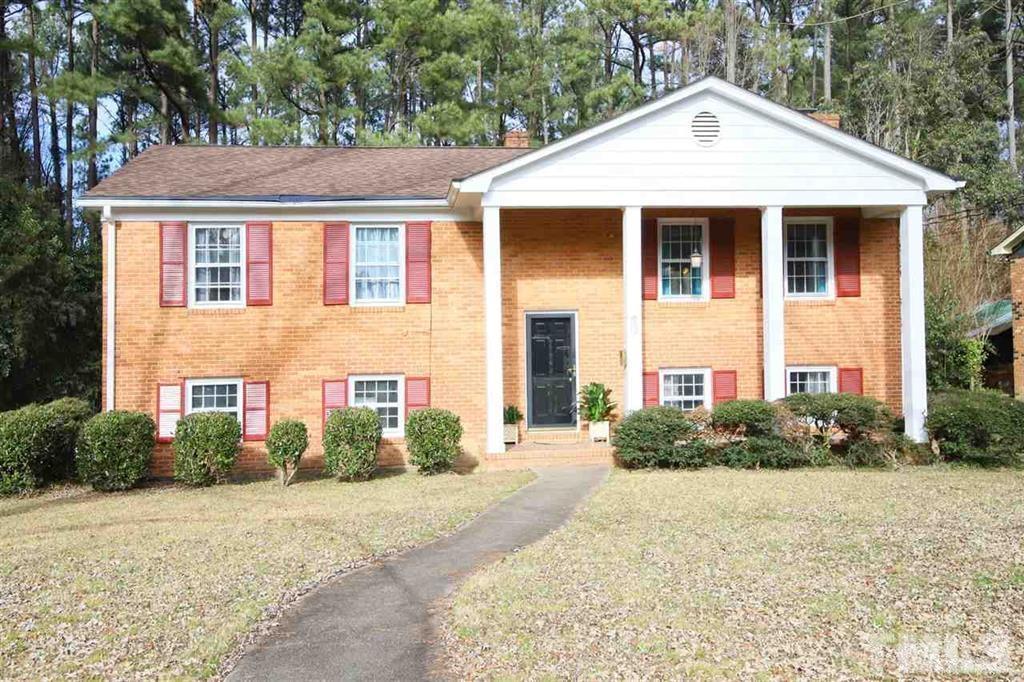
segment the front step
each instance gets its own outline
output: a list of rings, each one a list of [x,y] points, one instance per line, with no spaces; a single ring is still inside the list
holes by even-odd
[[[484,464],[487,469],[521,469],[542,466],[593,465],[614,465],[614,449],[608,444],[585,442],[569,442],[562,444],[527,442],[511,447],[504,453],[486,456]]]

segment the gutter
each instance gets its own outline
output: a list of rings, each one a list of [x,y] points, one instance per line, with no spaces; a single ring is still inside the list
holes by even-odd
[[[448,200],[444,198],[436,199],[382,199],[360,200],[286,201],[251,199],[247,200],[215,199],[136,198],[124,197],[83,197],[75,201],[78,207],[87,209],[94,208],[162,208],[171,209],[194,208],[281,209],[385,208],[449,208]]]

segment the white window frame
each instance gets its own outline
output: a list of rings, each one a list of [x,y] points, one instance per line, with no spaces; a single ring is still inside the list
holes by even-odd
[[[376,375],[369,374],[365,375],[350,375],[347,380],[347,406],[352,407],[369,407],[365,405],[355,405],[355,399],[356,383],[360,381],[378,381],[397,380],[398,390],[399,424],[397,429],[382,429],[382,436],[388,438],[400,438],[404,437],[405,418],[407,413],[406,403],[405,376],[400,374],[386,374]]]
[[[406,248],[405,227],[403,223],[388,222],[384,223],[360,222],[362,223],[350,223],[349,248],[349,290],[351,294],[349,298],[349,305],[360,307],[387,307],[404,306],[406,301]],[[398,232],[399,258],[399,293],[397,299],[387,300],[359,300],[357,296],[356,279],[357,230],[361,228],[397,228]]]
[[[188,307],[198,308],[231,309],[245,308],[247,299],[247,255],[246,251],[247,231],[244,223],[228,222],[188,222],[188,270],[187,275]],[[195,273],[196,269],[195,252],[197,241],[195,234],[196,228],[239,228],[240,242],[240,301],[197,301],[195,295]]]
[[[827,372],[829,377],[828,382],[828,392],[833,393],[838,392],[838,370],[836,366],[806,366],[799,365],[795,366],[786,366],[786,395],[793,395],[790,390],[791,380],[791,374],[795,372]]]
[[[666,375],[689,374],[703,374],[704,386],[703,407],[706,409],[711,409],[713,401],[712,373],[710,368],[664,368],[659,370],[658,399],[659,405],[669,407],[666,403],[666,397],[664,392]],[[691,410],[681,410],[686,412]]]
[[[835,285],[834,234],[834,218],[827,216],[817,217],[799,217],[785,218],[783,222],[783,289],[785,298],[797,300],[815,299],[819,300],[835,298]],[[819,225],[820,223],[826,225],[827,258],[826,281],[826,291],[822,293],[790,293],[788,287],[788,264],[790,260],[788,253],[788,237],[789,227],[795,225]]]
[[[710,256],[709,239],[710,219],[706,217],[686,218],[659,218],[657,222],[657,288],[659,301],[674,302],[697,302],[709,300],[710,296]],[[662,248],[663,240],[663,228],[667,225],[679,225],[681,224],[690,225],[697,224],[701,226],[702,239],[701,290],[701,295],[669,295],[663,294],[662,278],[663,268]]]
[[[234,411],[240,426],[243,424],[244,406],[244,381],[242,378],[230,377],[228,378],[216,378],[186,379],[185,384],[185,415],[203,412],[221,412],[230,413],[232,410],[212,409],[193,409],[192,404],[192,391],[193,387],[211,385],[232,384],[236,385],[238,398],[236,409]]]

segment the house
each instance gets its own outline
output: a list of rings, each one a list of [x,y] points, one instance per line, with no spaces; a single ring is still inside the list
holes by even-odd
[[[849,391],[876,396],[904,416],[908,435],[923,440],[926,403],[922,238],[922,212],[931,195],[955,190],[963,184],[716,78],[708,78],[544,148],[327,148],[153,147],[89,191],[79,205],[101,211],[104,228],[104,406],[153,412],[159,424],[158,474],[170,471],[173,430],[180,415],[199,410],[233,411],[244,424],[243,468],[265,467],[262,442],[270,423],[284,417],[302,418],[310,428],[311,454],[317,456],[324,417],[342,405],[367,405],[379,411],[384,429],[383,465],[402,461],[405,412],[426,405],[449,408],[462,417],[466,453],[494,463],[516,455],[503,444],[502,406],[515,403],[527,414],[525,440],[555,450],[580,432],[574,402],[578,387],[591,381],[606,383],[622,411],[659,403],[687,410],[734,398],[778,399],[794,391]]]
[[[1022,318],[1024,311],[1024,251],[1024,224],[991,250],[989,254],[1010,260],[1010,293],[1009,310],[1004,310],[1004,317],[1009,317],[1008,321],[1012,330],[1009,343],[1004,345],[1004,357],[1008,354],[1012,362],[1012,381],[1008,382],[1012,387],[1013,395],[1018,399],[1024,399],[1024,351],[1024,322]],[[1008,353],[1005,349],[1005,345],[1009,346]]]
[[[974,327],[967,333],[971,337],[981,337],[988,341],[990,351],[984,362],[982,379],[985,387],[999,390],[1012,396],[1014,392],[1013,306],[1011,299],[1007,298],[979,305],[974,312]]]

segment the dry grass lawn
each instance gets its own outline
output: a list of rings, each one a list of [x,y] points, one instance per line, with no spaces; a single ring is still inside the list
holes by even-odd
[[[960,672],[994,672],[1017,680],[1024,674],[1024,472],[929,468],[888,471],[847,470],[648,472],[615,472],[571,523],[542,541],[472,577],[457,593],[445,627],[450,667],[460,678],[708,678],[761,679],[889,677],[911,672],[946,678]]]
[[[268,481],[195,490],[167,486],[118,494],[100,494],[74,487],[28,498],[0,500],[0,679],[77,677],[202,677],[216,673],[220,661],[260,619],[262,614],[289,592],[361,561],[428,541],[452,530],[526,482],[531,475],[513,472],[425,477],[410,473],[351,485],[329,480],[299,482],[285,490]]]

